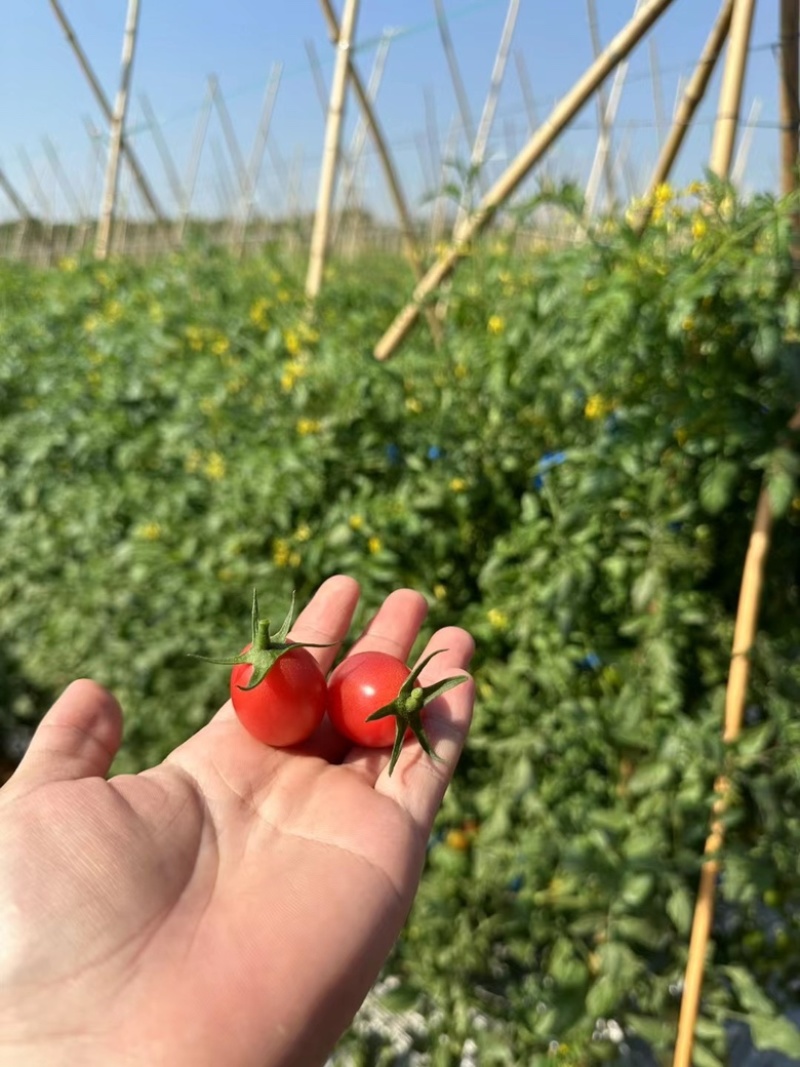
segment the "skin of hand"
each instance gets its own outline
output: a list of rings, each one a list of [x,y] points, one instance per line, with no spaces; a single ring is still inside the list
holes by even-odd
[[[229,1067],[308,1067],[323,1064],[371,987],[403,926],[421,875],[428,836],[470,726],[474,688],[470,678],[433,701],[426,715],[427,733],[442,762],[431,761],[413,740],[406,744],[391,778],[387,772],[389,752],[358,748],[336,736],[326,720],[310,741],[290,749],[269,749],[245,733],[228,702],[206,726],[171,753],[161,764],[138,774],[106,777],[121,741],[122,715],[114,697],[90,680],[73,682],[44,717],[18,770],[0,791],[0,1064],[15,1067],[65,1065],[225,1065]],[[337,575],[323,583],[291,629],[294,641],[334,642],[333,647],[312,650],[327,674],[358,606],[357,582]],[[384,650],[406,660],[426,615],[425,598],[413,591],[400,589],[387,596],[351,651]],[[465,630],[448,626],[433,635],[422,655],[441,648],[422,676],[423,685],[467,670],[474,644]]]

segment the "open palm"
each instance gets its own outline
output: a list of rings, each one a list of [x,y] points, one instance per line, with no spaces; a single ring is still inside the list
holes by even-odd
[[[322,1063],[362,1002],[402,927],[420,877],[430,828],[456,762],[470,722],[473,688],[469,681],[434,700],[425,727],[442,762],[430,761],[415,742],[407,745],[391,777],[387,774],[388,752],[362,750],[335,736],[326,722],[308,743],[286,750],[266,748],[243,731],[229,704],[161,764],[140,774],[105,778],[121,739],[121,713],[111,695],[90,681],[72,684],[43,720],[18,771],[0,792],[0,1064],[75,1064],[310,1065]],[[291,630],[293,639],[334,644],[315,653],[326,674],[350,625],[359,595],[353,580],[339,575],[323,584]],[[401,589],[387,598],[354,648],[385,650],[406,659],[426,614],[422,596]],[[426,668],[423,683],[466,669],[474,647],[467,632],[454,627],[436,632],[424,653],[445,648]]]

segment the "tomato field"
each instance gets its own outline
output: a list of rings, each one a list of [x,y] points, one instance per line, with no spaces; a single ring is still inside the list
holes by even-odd
[[[720,772],[733,782],[720,889],[694,1055],[698,1067],[725,1063],[726,1026],[746,1021],[755,1044],[800,1056],[800,1036],[783,1013],[797,999],[800,964],[800,491],[789,423],[800,392],[800,291],[793,283],[788,206],[765,197],[739,202],[726,187],[703,184],[679,194],[661,188],[651,224],[640,238],[624,218],[596,223],[561,247],[532,251],[511,231],[492,231],[463,258],[445,294],[444,343],[437,351],[422,323],[393,361],[377,363],[371,348],[407,297],[413,279],[401,263],[375,254],[330,265],[314,320],[305,313],[302,263],[271,247],[241,262],[201,243],[152,263],[64,261],[50,271],[0,265],[0,741],[10,762],[50,700],[75,676],[92,676],[118,695],[127,716],[120,772],[151,764],[206,721],[228,694],[225,673],[189,656],[243,647],[253,586],[271,603],[304,602],[323,578],[341,571],[359,579],[366,614],[396,586],[413,586],[429,598],[428,628],[460,624],[475,634],[478,701],[473,732],[431,840],[422,888],[383,980],[336,1055],[341,1064],[589,1064],[647,1050],[666,1063],[674,1040],[700,863]],[[724,747],[721,726],[737,598],[756,497],[765,478],[776,515],[743,735]]]

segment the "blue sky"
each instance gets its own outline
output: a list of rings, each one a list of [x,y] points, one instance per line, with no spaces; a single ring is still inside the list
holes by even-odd
[[[143,0],[129,116],[133,142],[166,209],[175,206],[153,138],[143,122],[141,93],[149,98],[180,174],[184,176],[209,74],[217,74],[244,157],[249,157],[268,78],[275,62],[281,64],[281,80],[271,130],[273,150],[265,155],[258,197],[263,210],[280,215],[291,197],[309,207],[313,205],[324,132],[324,120],[305,43],[313,43],[329,85],[334,58],[317,0],[216,0]],[[86,124],[102,130],[103,120],[47,0],[2,0],[0,16],[0,165],[35,212],[37,182],[58,217],[68,213],[68,199],[54,175],[45,145],[51,143],[77,197],[96,202],[100,190]],[[376,106],[410,203],[420,205],[439,171],[432,165],[429,135],[434,131],[441,154],[457,114],[456,101],[436,24],[433,0],[361,0],[357,31],[359,69],[366,82],[383,32],[395,29]],[[512,50],[490,144],[490,175],[494,177],[529,137],[529,120],[518,74],[519,56],[527,69],[540,119],[571,86],[592,60],[585,0],[521,0]],[[692,71],[718,9],[718,0],[676,0],[633,54],[616,124],[615,148],[625,157],[619,187],[644,181],[658,149],[657,113],[651,76],[653,58],[657,61],[664,111],[671,116],[680,80]],[[756,13],[742,113],[760,108],[744,181],[748,189],[776,189],[778,171],[777,0],[763,0]],[[508,4],[507,0],[444,0],[452,37],[475,121],[481,113]],[[62,0],[62,5],[111,100],[116,92],[126,0]],[[596,111],[592,101],[550,156],[549,166],[555,174],[586,181],[597,141]],[[233,177],[220,123],[214,115],[206,142],[195,205],[214,213]],[[718,72],[679,162],[678,182],[700,177],[708,155],[720,78]],[[632,14],[635,0],[597,0],[602,40],[607,42]],[[391,215],[371,150],[364,155],[366,196],[376,211]],[[358,112],[352,99],[346,115],[345,146],[352,136]],[[0,191],[0,217],[14,214]],[[464,160],[469,150],[462,137],[456,153]]]

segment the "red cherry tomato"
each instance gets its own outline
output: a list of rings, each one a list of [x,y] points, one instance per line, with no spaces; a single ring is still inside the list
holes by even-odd
[[[357,744],[374,748],[392,747],[397,731],[397,719],[392,715],[372,722],[365,721],[370,714],[389,704],[398,696],[401,686],[411,672],[405,663],[386,653],[376,651],[353,654],[347,657],[335,668],[328,681],[328,715],[335,729],[343,736]]]
[[[324,675],[313,656],[306,648],[298,647],[285,652],[277,659],[261,682],[251,690],[241,688],[249,683],[253,668],[251,663],[233,666],[230,679],[230,694],[236,714],[249,733],[263,743],[276,747],[284,747],[297,744],[309,738],[320,724],[324,716],[326,703],[326,684]]]

